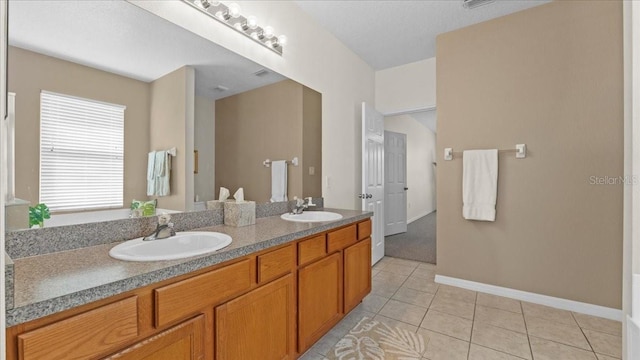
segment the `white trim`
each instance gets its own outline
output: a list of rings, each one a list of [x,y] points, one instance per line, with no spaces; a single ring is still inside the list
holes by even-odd
[[[421,107],[402,110],[393,111],[385,113],[383,113],[384,118],[385,117],[392,116],[409,114],[436,110],[436,105],[430,105],[432,106],[427,106]]]
[[[431,211],[426,211],[422,213],[421,213],[414,217],[408,220],[407,219],[407,224],[409,224],[419,219],[432,213],[436,211],[437,210],[433,210]]]
[[[454,286],[466,289],[519,300],[537,304],[604,318],[619,321],[623,321],[623,314],[622,310],[570,300],[544,295],[518,290],[492,285],[466,280],[440,275],[435,275],[435,281],[436,283]]]

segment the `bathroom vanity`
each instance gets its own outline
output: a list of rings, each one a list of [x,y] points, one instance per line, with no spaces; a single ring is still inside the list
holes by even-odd
[[[8,359],[258,359],[296,359],[358,304],[371,291],[371,213],[356,211],[341,211],[343,220],[316,224],[287,222],[276,216],[259,219],[255,225],[238,228],[221,225],[198,230],[228,233],[234,239],[230,246],[215,253],[192,259],[144,264],[110,259],[107,254],[110,244],[39,256],[39,262],[16,259],[16,308],[8,313],[8,319],[15,324],[7,329]],[[42,295],[44,285],[74,279],[73,273],[90,265],[95,277],[102,277],[75,293],[72,288]],[[30,294],[23,294],[19,282],[38,274],[51,280],[33,279],[37,283],[23,288]],[[69,258],[81,255],[92,265],[69,264]],[[61,269],[50,269],[48,274],[41,273],[52,264],[59,263]],[[41,317],[32,314],[45,312],[51,314]],[[58,307],[67,308],[58,312],[50,310]],[[182,275],[171,276],[177,268]]]

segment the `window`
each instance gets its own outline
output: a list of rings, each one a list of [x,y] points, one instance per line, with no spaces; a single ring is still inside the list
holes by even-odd
[[[123,206],[124,106],[42,91],[41,96],[40,121],[40,202],[44,203],[53,211],[68,211],[107,208],[119,208]]]

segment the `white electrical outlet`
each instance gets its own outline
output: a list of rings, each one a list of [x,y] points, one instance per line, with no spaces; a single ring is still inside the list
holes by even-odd
[[[311,166],[309,168],[309,175],[314,175],[315,173],[315,167]]]

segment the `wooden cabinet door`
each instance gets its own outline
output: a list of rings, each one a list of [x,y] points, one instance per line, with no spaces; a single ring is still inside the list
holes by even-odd
[[[371,290],[371,238],[367,238],[351,246],[344,250],[344,308],[346,313],[353,309]]]
[[[342,313],[342,284],[341,253],[334,254],[301,268],[298,272],[298,349],[301,354],[341,319]]]
[[[200,360],[204,358],[204,331],[205,323],[204,316],[202,315],[175,326],[149,338],[105,359],[142,360]]]
[[[234,360],[249,359],[276,360],[293,359],[295,355],[295,299],[293,275],[288,275],[269,283],[235,299],[217,307],[216,311],[215,342],[216,360]]]

